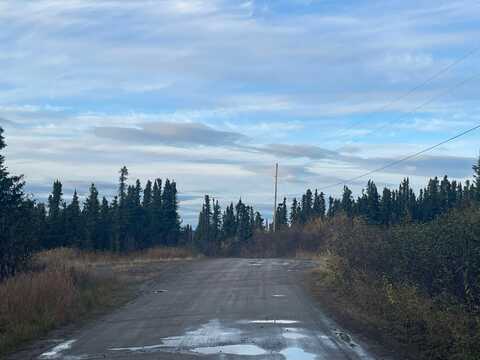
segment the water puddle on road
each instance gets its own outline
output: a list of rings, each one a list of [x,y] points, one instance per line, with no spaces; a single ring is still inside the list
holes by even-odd
[[[281,319],[277,320],[269,319],[262,320],[242,320],[231,323],[227,326],[219,320],[212,320],[200,326],[194,330],[187,331],[183,335],[160,338],[158,344],[150,344],[142,346],[118,347],[108,349],[113,352],[147,353],[166,352],[201,356],[206,355],[226,355],[252,357],[259,356],[263,358],[267,355],[273,359],[292,360],[317,360],[331,358],[346,351],[356,359],[370,359],[348,334],[341,334],[336,328],[328,337],[326,333],[319,333],[299,326],[300,321]],[[47,359],[56,359],[56,357],[44,358]]]
[[[300,321],[294,320],[251,320],[247,322],[253,324],[294,324],[295,324],[299,322]]]
[[[234,355],[253,356],[264,355],[270,353],[265,350],[257,345],[247,344],[240,344],[236,345],[225,345],[210,347],[203,347],[195,348],[190,351],[206,355],[217,354],[222,354],[222,353]]]
[[[284,356],[285,360],[312,360],[317,359],[317,356],[314,354],[306,352],[304,349],[297,347],[290,347],[280,351],[280,354]]]
[[[39,359],[57,359],[61,357],[61,353],[65,351],[69,350],[76,341],[77,340],[70,340],[62,343],[54,347],[50,350],[47,352],[42,353],[39,357]]]

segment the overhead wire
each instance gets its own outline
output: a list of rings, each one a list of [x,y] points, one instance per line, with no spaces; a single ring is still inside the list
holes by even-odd
[[[458,65],[467,59],[475,54],[480,51],[480,47],[476,47],[465,53],[463,56],[462,56],[441,69],[420,83],[416,85],[399,96],[393,99],[373,112],[382,112],[386,110],[391,106],[401,100],[406,98],[415,92],[419,89],[429,84],[451,69]],[[360,120],[345,128],[340,130],[335,134],[327,138],[322,139],[326,141],[338,138],[338,136],[346,135],[346,132],[355,128],[364,122]]]
[[[352,182],[364,177],[383,170],[396,165],[405,161],[416,157],[434,149],[449,142],[459,138],[472,132],[480,128],[480,124],[478,124],[473,127],[466,130],[456,135],[424,149],[412,154],[391,162],[387,164],[354,177],[332,184],[326,186],[319,189],[319,190],[323,190],[341,185],[344,185]]]

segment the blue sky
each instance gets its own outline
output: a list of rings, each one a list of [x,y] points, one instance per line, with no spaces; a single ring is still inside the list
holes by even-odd
[[[290,199],[308,188],[319,188],[359,174],[440,141],[479,123],[480,50],[408,96],[403,94],[480,46],[480,3],[476,1],[353,1],[277,0],[235,1],[219,0],[111,1],[46,1],[0,1],[0,126],[5,128],[8,144],[7,163],[11,172],[24,174],[30,191],[42,200],[57,177],[63,181],[67,198],[76,187],[83,195],[94,180],[103,194],[110,195],[115,191],[118,170],[123,164],[130,168],[131,179],[174,178],[180,190],[181,210],[186,222],[194,223],[205,192],[219,199],[223,204],[241,197],[263,211],[267,217],[271,215],[273,163],[280,162],[280,195]],[[396,184],[407,175],[417,188],[430,176],[447,174],[459,179],[467,179],[479,148],[479,133],[474,133],[374,176],[378,185]],[[368,179],[362,179],[349,185],[357,195]],[[328,189],[327,194],[339,195],[340,186]]]

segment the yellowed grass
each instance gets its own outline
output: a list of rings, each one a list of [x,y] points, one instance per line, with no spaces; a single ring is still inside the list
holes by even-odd
[[[63,266],[56,266],[52,265],[43,270],[30,273],[20,274],[0,284],[0,355],[15,348],[20,343],[38,336],[53,328],[79,318],[93,309],[103,305],[108,305],[111,300],[109,295],[118,284],[114,278],[100,278],[87,271]]]
[[[150,262],[167,261],[193,258],[192,253],[186,249],[176,248],[157,248],[123,255],[105,252],[84,252],[68,248],[60,248],[35,254],[33,265],[34,270],[16,276],[0,283],[0,357],[23,342],[33,339],[60,325],[79,319],[95,310],[114,305],[126,299],[126,290],[131,282],[142,281],[149,273],[129,275],[128,271],[137,266],[146,265]]]
[[[36,255],[35,261],[46,264],[56,264],[80,267],[84,266],[108,264],[123,263],[140,263],[156,261],[166,261],[192,259],[194,256],[190,249],[173,247],[157,247],[146,250],[122,254],[110,252],[88,252],[70,248],[60,248],[48,251],[43,251]]]

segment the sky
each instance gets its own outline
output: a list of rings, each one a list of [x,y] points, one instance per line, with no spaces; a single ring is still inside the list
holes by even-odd
[[[335,1],[327,0],[125,0],[13,1],[0,1],[0,126],[4,128],[8,147],[5,153],[10,173],[25,175],[26,190],[41,201],[47,197],[55,178],[62,180],[67,201],[76,188],[83,197],[93,181],[104,196],[115,195],[119,168],[125,164],[130,170],[130,181],[160,178],[175,179],[179,191],[180,211],[185,223],[195,224],[204,194],[209,194],[223,205],[240,198],[271,218],[272,211],[274,163],[279,162],[279,197],[290,200],[308,188],[324,190],[327,195],[341,195],[343,185],[331,186],[439,142],[480,123],[478,93],[480,82],[480,1],[468,0]],[[371,175],[379,187],[396,185],[406,176],[417,189],[430,177],[445,175],[464,181],[471,176],[471,167],[479,153],[479,132],[474,132],[418,157]],[[347,184],[358,196],[369,178],[362,178]]]

